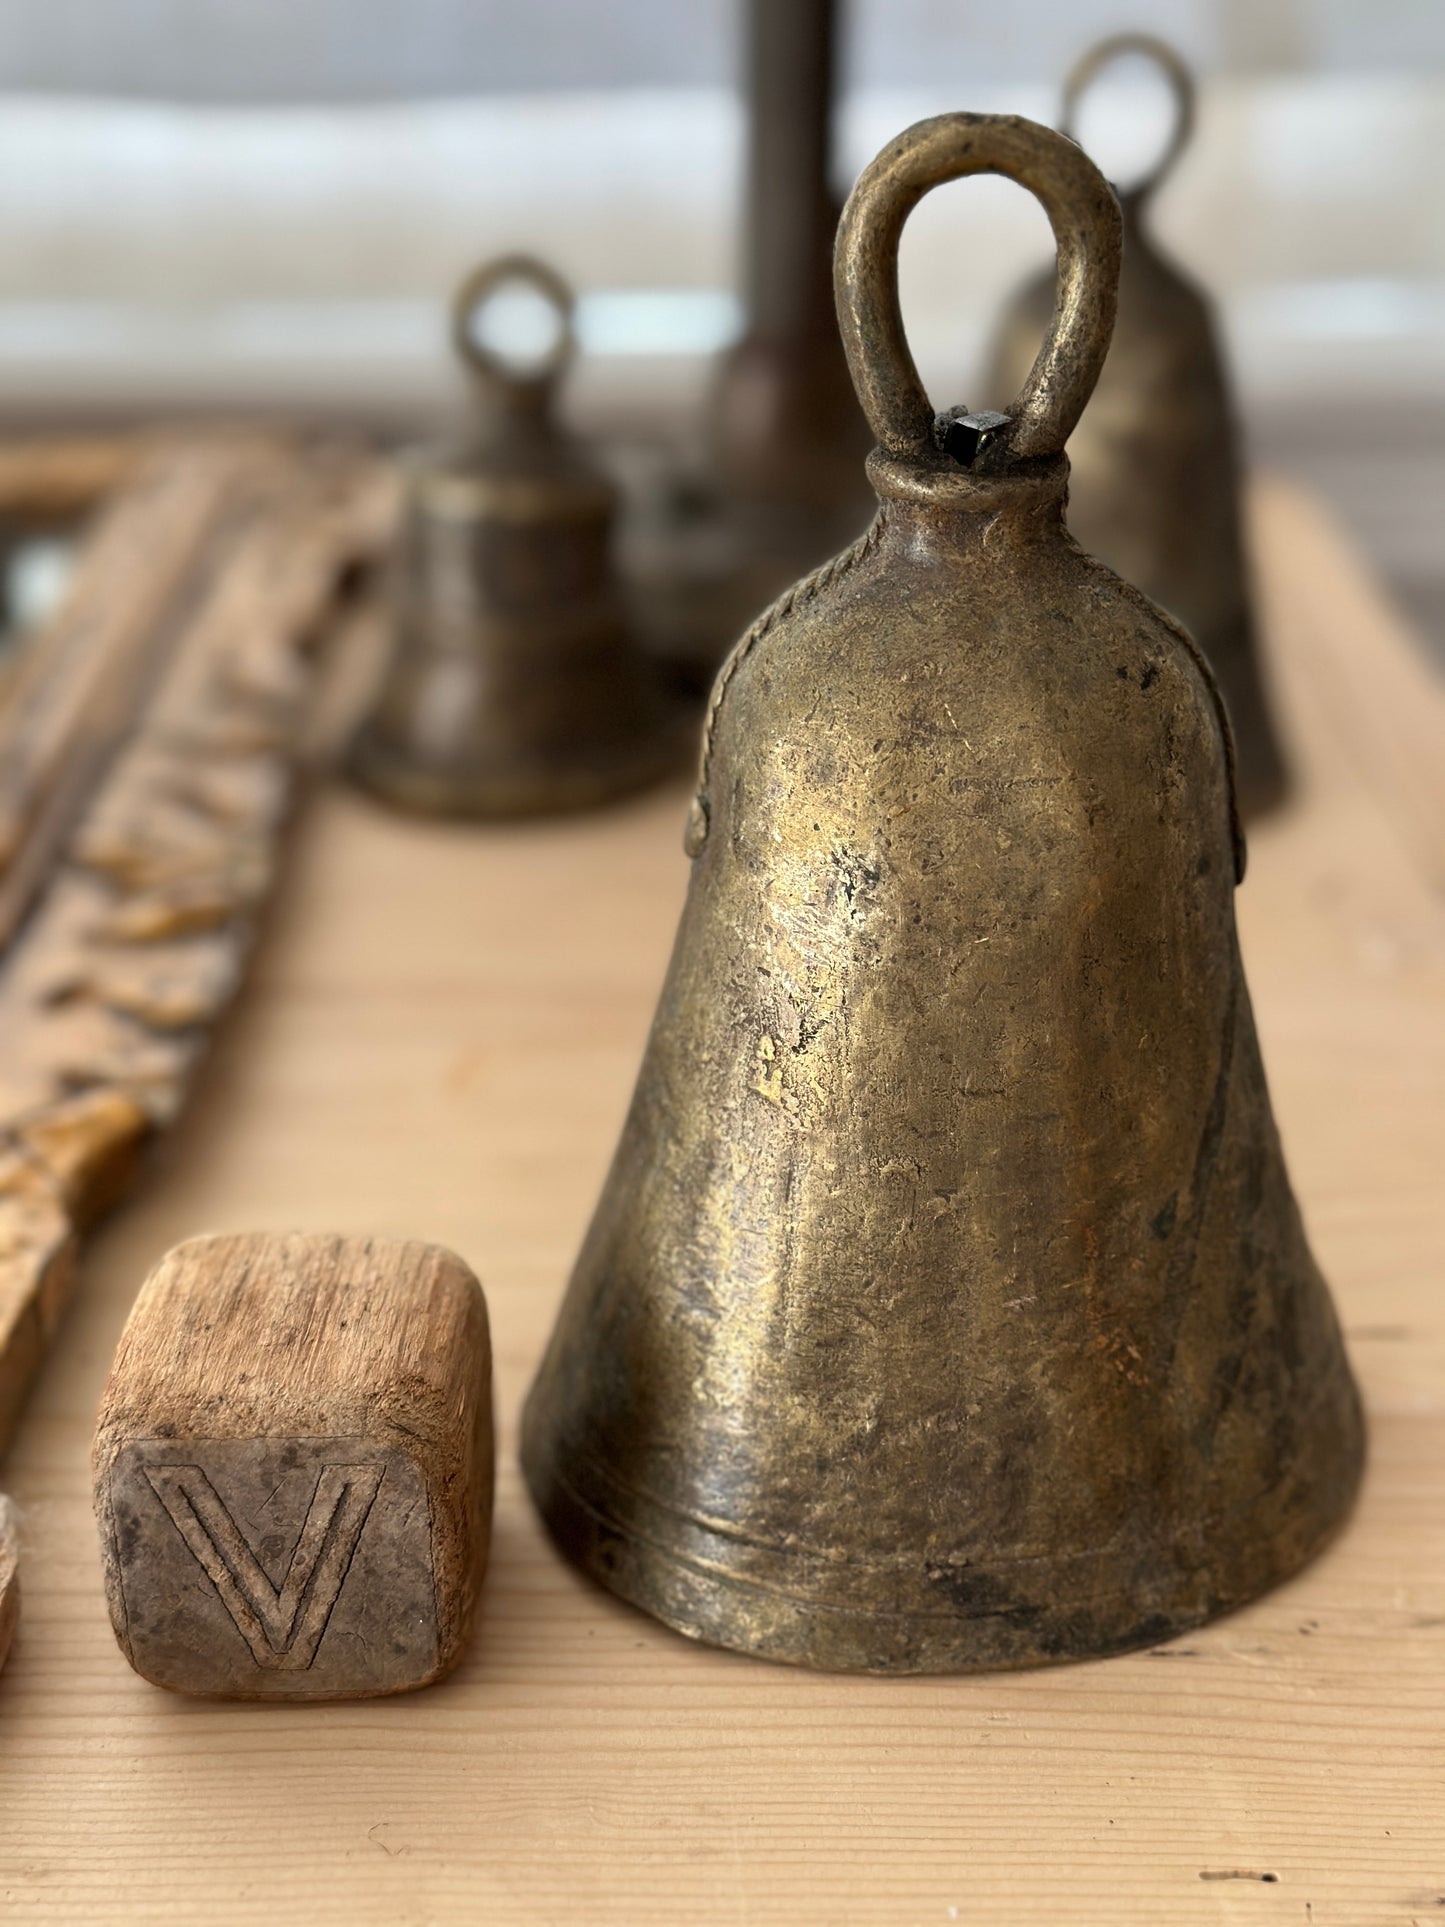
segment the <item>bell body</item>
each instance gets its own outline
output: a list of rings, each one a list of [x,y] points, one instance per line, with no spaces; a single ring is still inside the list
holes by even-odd
[[[1244,817],[1255,816],[1280,801],[1287,783],[1284,762],[1262,675],[1242,539],[1238,460],[1229,387],[1208,299],[1153,245],[1144,223],[1142,202],[1125,199],[1123,259],[1113,343],[1089,406],[1068,444],[1073,469],[1068,523],[1078,541],[1185,625],[1208,658],[1226,701],[1235,735],[1239,800]],[[1054,306],[1054,278],[1051,271],[1028,285],[1014,302],[1001,328],[987,385],[989,395],[1012,395],[1028,371]]]
[[[624,1134],[525,1415],[523,1463],[538,1506],[562,1548],[612,1589],[685,1633],[746,1652],[828,1668],[899,1673],[1033,1665],[1153,1642],[1252,1597],[1306,1561],[1347,1508],[1361,1465],[1361,1419],[1331,1303],[1310,1255],[1280,1155],[1236,943],[1231,798],[1219,701],[1186,636],[1065,533],[1062,458],[993,478],[968,476],[940,456],[902,464],[873,457],[883,510],[868,536],[755,624],[719,677],[691,833],[696,868]]]
[[[609,543],[615,500],[612,484],[534,426],[452,454],[421,451],[406,468],[404,519],[396,566],[394,655],[380,694],[352,750],[352,770],[364,783],[405,806],[448,813],[511,814],[584,807],[649,780],[675,760],[675,748],[647,667],[632,646],[610,566]]]

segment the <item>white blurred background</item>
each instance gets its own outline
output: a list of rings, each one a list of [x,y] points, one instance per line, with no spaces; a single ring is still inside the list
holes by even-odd
[[[736,329],[742,180],[741,5],[729,0],[60,0],[0,0],[0,416],[11,429],[200,411],[302,410],[399,430],[448,413],[460,391],[445,348],[444,294],[476,258],[522,245],[551,259],[581,290],[584,359],[570,404],[585,423],[661,422],[697,406],[712,355]],[[1440,0],[1039,0],[851,0],[835,162],[840,189],[888,136],[922,114],[959,106],[1055,117],[1058,79],[1078,52],[1104,33],[1137,26],[1170,38],[1197,67],[1203,88],[1197,136],[1157,203],[1156,232],[1219,299],[1251,452],[1328,493],[1429,636],[1445,632],[1445,187],[1445,4]],[[964,399],[1000,301],[1049,251],[1043,216],[1020,191],[990,180],[935,194],[911,224],[904,255],[905,315],[937,404]],[[1121,179],[1159,141],[1165,102],[1149,79],[1123,68],[1098,90],[1082,132],[1106,171]]]

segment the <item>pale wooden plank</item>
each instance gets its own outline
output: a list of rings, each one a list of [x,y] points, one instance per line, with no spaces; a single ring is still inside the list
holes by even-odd
[[[1381,596],[1368,570],[1337,521],[1315,497],[1266,483],[1256,491],[1276,546],[1311,557],[1311,566],[1291,574],[1287,604],[1273,610],[1277,644],[1295,703],[1322,705],[1329,712],[1315,723],[1311,742],[1341,758],[1356,772],[1358,786],[1372,793],[1396,821],[1414,860],[1437,889],[1445,886],[1445,678],[1416,642],[1402,613]]]
[[[694,1648],[581,1582],[547,1548],[514,1473],[515,1416],[619,1127],[686,879],[680,788],[583,820],[476,830],[401,822],[339,792],[320,798],[299,829],[268,942],[158,1179],[88,1250],[64,1345],[43,1378],[7,1472],[26,1513],[26,1626],[0,1687],[0,1897],[17,1919],[272,1922],[700,1923],[1122,1927],[1266,1921],[1361,1927],[1445,1918],[1445,1300],[1445,1210],[1436,1145],[1445,1074],[1445,942],[1438,903],[1398,817],[1340,743],[1313,598],[1334,542],[1299,500],[1275,488],[1257,498],[1260,576],[1270,644],[1304,779],[1296,807],[1256,830],[1239,913],[1280,1123],[1311,1233],[1336,1293],[1371,1410],[1371,1460],[1362,1503],[1343,1535],[1301,1578],[1252,1608],[1156,1653],[1022,1676],[937,1681],[815,1677]],[[289,1712],[179,1702],[146,1689],[117,1658],[105,1618],[85,1450],[110,1353],[139,1280],[167,1244],[202,1229],[292,1228],[435,1237],[477,1266],[491,1301],[502,1424],[497,1522],[479,1635],[455,1679],[404,1703]],[[1370,600],[1351,618],[1355,648],[1393,619]]]

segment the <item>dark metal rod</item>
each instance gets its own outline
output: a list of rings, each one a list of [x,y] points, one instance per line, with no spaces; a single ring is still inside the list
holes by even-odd
[[[830,135],[838,47],[837,0],[747,0],[747,83],[750,111],[746,286],[749,332],[756,340],[793,341],[831,334],[835,326],[831,286],[832,245],[839,209],[829,181]]]

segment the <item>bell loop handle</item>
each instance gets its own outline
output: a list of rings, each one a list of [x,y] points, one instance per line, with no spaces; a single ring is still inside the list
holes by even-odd
[[[1060,454],[1091,394],[1108,351],[1115,316],[1122,224],[1117,200],[1101,173],[1072,139],[1021,117],[955,112],[917,123],[888,145],[860,177],[843,212],[835,250],[834,280],[841,334],[860,405],[883,453],[895,457],[923,457],[931,451],[934,416],[904,331],[898,288],[898,248],[905,220],[926,192],[946,182],[975,174],[1003,174],[1034,194],[1048,215],[1058,249],[1055,307],[1043,344],[986,462],[993,469],[1003,460],[1044,458]]]
[[[482,389],[515,406],[544,409],[553,390],[576,353],[575,298],[568,284],[549,265],[527,254],[508,254],[479,265],[459,284],[451,303],[451,336],[453,347]],[[493,298],[513,284],[530,288],[555,310],[557,325],[554,341],[540,359],[520,365],[480,339],[475,328],[479,314]]]
[[[1153,63],[1168,82],[1174,105],[1174,118],[1169,138],[1153,166],[1138,180],[1118,192],[1125,201],[1140,204],[1154,192],[1173,167],[1192,137],[1195,123],[1197,90],[1193,73],[1178,52],[1165,41],[1143,32],[1125,32],[1104,39],[1085,52],[1069,71],[1063,85],[1061,108],[1061,131],[1075,140],[1079,103],[1102,69],[1122,58],[1141,57]]]

